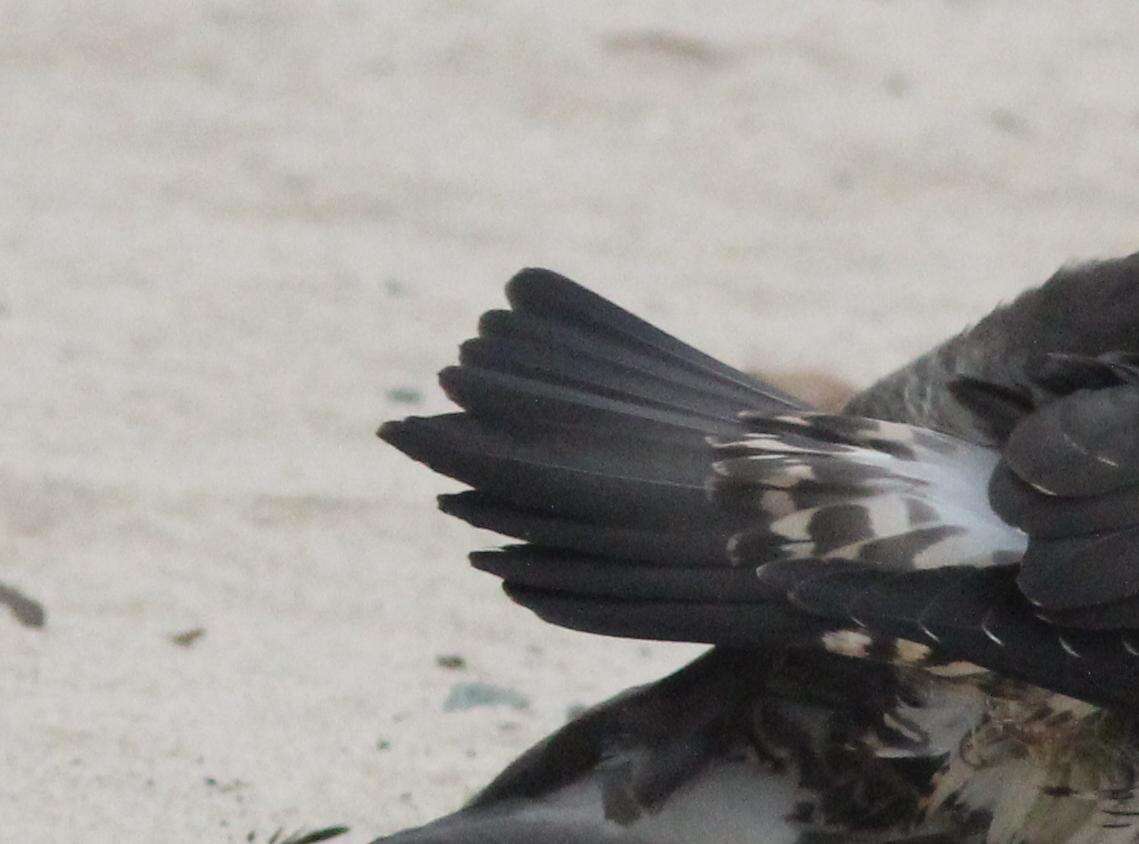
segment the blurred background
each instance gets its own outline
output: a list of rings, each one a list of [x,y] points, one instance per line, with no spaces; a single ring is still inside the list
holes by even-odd
[[[267,841],[275,830],[346,823],[356,843],[454,808],[516,754],[586,704],[675,668],[700,649],[599,639],[548,628],[503,598],[494,579],[467,569],[464,552],[497,540],[435,514],[432,496],[453,487],[373,439],[380,420],[446,408],[434,378],[519,266],[552,266],[728,362],[813,386],[864,385],[1073,259],[1122,254],[1139,247],[1139,100],[1138,6],[1128,0],[1091,4],[995,2],[884,3],[482,2],[0,2],[0,652],[4,715],[0,816],[22,843],[60,840]]]

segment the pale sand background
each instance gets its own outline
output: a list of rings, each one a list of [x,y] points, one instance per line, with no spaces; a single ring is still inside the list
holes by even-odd
[[[517,267],[536,263],[560,268],[726,360],[763,369],[822,369],[864,384],[1075,256],[1111,255],[1139,247],[1139,7],[1132,3],[757,4],[448,2],[117,3],[0,2],[0,495],[0,581],[44,603],[48,624],[35,630],[0,608],[0,813],[5,841],[263,841],[275,828],[348,822],[354,843],[452,808],[516,753],[564,720],[568,708],[665,673],[698,649],[608,641],[550,629],[506,602],[493,579],[465,569],[463,551],[494,540],[434,514],[432,496],[450,486],[373,440],[380,419],[446,407],[432,379]],[[525,695],[530,706],[442,711],[453,685],[479,680]],[[187,648],[168,637],[200,626],[207,633]],[[436,666],[439,654],[464,656],[464,671]]]

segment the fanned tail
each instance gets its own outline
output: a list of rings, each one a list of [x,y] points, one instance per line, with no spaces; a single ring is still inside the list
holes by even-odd
[[[506,287],[512,310],[488,312],[479,322],[479,336],[461,345],[460,364],[440,373],[441,385],[464,412],[385,423],[378,435],[408,455],[473,487],[472,491],[441,497],[440,508],[461,519],[529,543],[471,556],[475,566],[502,576],[512,597],[555,623],[599,633],[713,642],[753,643],[770,634],[814,634],[821,624],[767,600],[753,572],[735,567],[726,551],[730,537],[756,521],[753,509],[727,509],[712,501],[706,485],[713,454],[708,437],[731,439],[745,434],[740,412],[799,413],[807,407],[786,393],[711,358],[565,278],[544,270],[523,270]],[[754,604],[747,616],[731,612],[725,604]]]

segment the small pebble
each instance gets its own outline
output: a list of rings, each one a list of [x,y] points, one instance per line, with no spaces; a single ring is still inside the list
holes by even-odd
[[[182,647],[190,647],[200,638],[206,633],[205,628],[198,627],[170,635],[170,640],[176,645]]]
[[[396,387],[387,390],[386,395],[389,400],[397,403],[408,404],[417,404],[421,403],[423,399],[422,394],[419,390],[409,387]]]
[[[515,690],[478,682],[456,684],[452,687],[443,707],[444,712],[460,711],[482,706],[490,706],[505,705],[518,709],[528,708],[530,704],[529,699]]]

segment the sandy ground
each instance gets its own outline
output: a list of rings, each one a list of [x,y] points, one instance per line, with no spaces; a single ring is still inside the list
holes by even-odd
[[[522,748],[564,721],[568,709],[665,673],[699,649],[609,641],[550,629],[506,601],[491,578],[466,570],[464,550],[496,541],[434,514],[432,496],[451,487],[372,438],[380,419],[445,408],[433,378],[518,266],[555,266],[730,362],[782,373],[819,369],[864,384],[1073,257],[1118,254],[1139,246],[1138,6],[1132,3],[692,3],[360,2],[58,3],[0,2],[0,583],[37,603],[0,609],[1,805],[5,841],[265,841],[275,829],[347,823],[354,843],[451,809]],[[473,682],[509,691],[503,703],[446,709]]]

